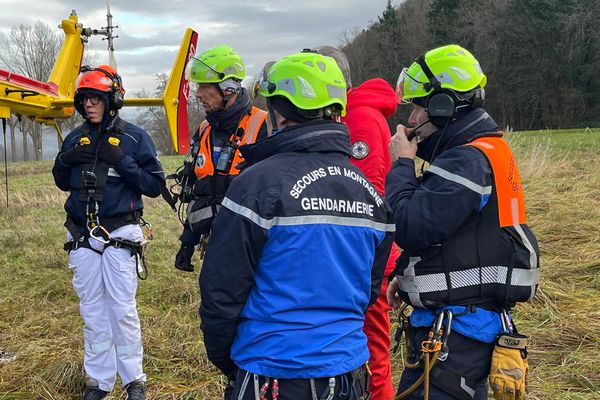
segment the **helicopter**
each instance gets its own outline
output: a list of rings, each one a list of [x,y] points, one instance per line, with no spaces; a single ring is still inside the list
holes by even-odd
[[[76,80],[80,72],[85,44],[92,35],[103,35],[108,40],[109,64],[116,68],[116,63],[114,55],[113,39],[117,37],[113,35],[112,17],[108,1],[107,4],[107,26],[100,29],[85,28],[79,21],[76,11],[72,10],[68,18],[63,20],[59,26],[65,33],[65,38],[47,82],[41,82],[0,68],[0,113],[5,133],[6,121],[12,115],[29,118],[32,120],[55,128],[60,140],[62,141],[62,132],[58,120],[70,118],[74,110],[73,101]],[[190,86],[185,73],[187,63],[195,54],[198,36],[197,32],[188,27],[185,33],[168,80],[161,98],[124,98],[124,106],[164,106],[172,143],[177,154],[186,154],[189,147],[189,131],[187,114],[188,98]]]

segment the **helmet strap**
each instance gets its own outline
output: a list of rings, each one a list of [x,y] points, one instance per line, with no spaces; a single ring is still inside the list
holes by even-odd
[[[438,90],[441,86],[441,84],[432,72],[425,60],[424,55],[421,55],[416,61],[419,65],[426,76],[428,80],[428,82],[423,83],[423,86],[426,91],[433,90]]]
[[[272,104],[271,99],[270,97],[266,97],[266,102],[268,110],[268,114],[271,121],[272,128],[272,132],[278,129],[278,127],[277,120],[275,115],[275,111]]]
[[[217,82],[216,84],[215,84],[221,96],[222,100],[221,109],[226,109],[227,103],[235,96],[241,91],[241,87],[239,90],[227,89],[228,93],[230,94],[226,94],[224,90],[223,91]]]

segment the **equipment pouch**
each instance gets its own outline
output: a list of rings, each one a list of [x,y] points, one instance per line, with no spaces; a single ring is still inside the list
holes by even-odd
[[[528,372],[527,349],[527,336],[513,333],[514,334],[503,334],[498,337],[492,356],[491,368],[489,378],[489,382],[493,392],[494,399],[499,400],[525,400],[526,392],[526,381]]]
[[[225,173],[225,174],[229,173],[233,159],[235,155],[236,148],[231,145],[224,145],[221,149],[218,160],[216,164],[215,170],[220,173]]]

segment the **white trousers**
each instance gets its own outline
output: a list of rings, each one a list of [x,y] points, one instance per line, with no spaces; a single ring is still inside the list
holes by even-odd
[[[136,307],[137,274],[136,269],[136,260],[127,249],[119,249],[112,246],[105,247],[102,243],[90,238],[90,243],[95,249],[104,250],[101,255],[87,248],[80,248],[69,253],[69,267],[73,269],[73,286],[80,300],[80,313],[84,322],[84,368],[89,378],[98,382],[99,389],[109,392],[113,389],[117,372],[125,385],[135,380],[147,380],[142,368],[143,353],[140,323]],[[132,224],[121,227],[111,232],[111,236],[134,241],[141,241],[143,237],[142,231],[139,225]],[[71,235],[67,234],[67,240],[73,240]]]

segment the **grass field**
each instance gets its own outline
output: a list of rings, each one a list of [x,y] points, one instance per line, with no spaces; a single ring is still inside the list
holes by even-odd
[[[529,222],[538,237],[542,255],[542,284],[538,296],[532,303],[519,306],[515,314],[520,330],[531,337],[529,399],[600,399],[600,284],[600,174],[598,170],[600,155],[600,129],[512,133],[508,138],[516,152],[525,186]],[[0,350],[16,352],[16,360],[0,364],[0,400],[17,399],[79,399],[85,378],[82,366],[82,323],[79,315],[78,300],[71,286],[72,272],[66,267],[66,253],[61,249],[65,237],[63,203],[67,195],[55,188],[50,172],[52,162],[9,164],[10,188],[10,207],[0,206]],[[140,283],[138,291],[138,308],[142,324],[149,399],[217,399],[221,397],[222,378],[206,359],[199,329],[197,275],[177,271],[172,267],[181,228],[175,215],[161,199],[145,199],[147,219],[153,223],[155,237],[148,255],[150,278]],[[182,158],[163,158],[165,169],[171,173]],[[397,355],[394,361],[395,383],[401,368]],[[110,399],[125,399],[124,393],[117,388]],[[5,194],[3,186],[0,190],[0,200],[4,202]]]

